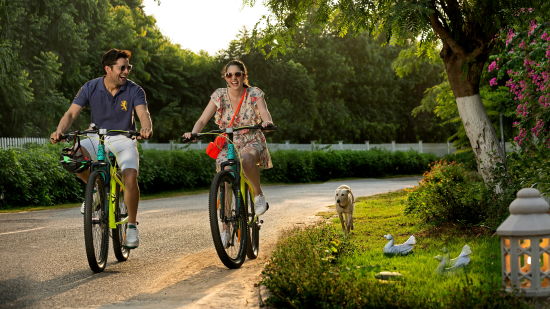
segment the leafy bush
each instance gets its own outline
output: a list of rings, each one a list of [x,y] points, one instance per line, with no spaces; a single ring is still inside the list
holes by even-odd
[[[0,207],[32,205],[49,205],[61,203],[77,201],[82,195],[82,186],[76,181],[74,176],[66,172],[58,163],[59,159],[60,147],[54,146],[40,147],[31,144],[21,149],[14,149],[0,150]]]
[[[457,162],[463,164],[468,170],[475,171],[477,170],[477,165],[474,153],[471,149],[467,150],[460,150],[454,153],[443,156],[442,159],[448,162]]]
[[[421,174],[428,166],[429,162],[434,160],[435,156],[428,154],[420,154],[413,152],[395,153],[380,150],[364,151],[290,151],[276,151],[272,153],[274,168],[262,172],[262,181],[288,183],[318,181],[325,181],[333,178],[356,177],[378,177],[399,174]],[[49,205],[81,201],[83,196],[83,184],[74,176],[66,171],[58,164],[61,145],[35,146],[22,149],[0,150],[0,207],[32,205]],[[180,151],[140,150],[140,164],[139,183],[142,193],[153,193],[171,190],[191,189],[208,187],[215,172],[215,162],[201,151],[197,150]]]
[[[453,162],[449,163],[445,161],[439,161],[432,165],[431,170],[425,173],[423,178],[418,186],[412,191],[407,200],[406,213],[418,215],[424,222],[436,225],[449,222],[465,225],[478,224],[484,221],[487,207],[485,203],[487,194],[487,188],[477,173],[467,169],[460,163]]]
[[[139,181],[140,187],[143,193],[151,193],[181,189],[203,188],[209,185],[215,172],[215,162],[202,151],[194,150],[184,151],[145,150],[141,152]]]
[[[394,152],[377,149],[366,151],[353,151],[349,150],[339,151],[332,150],[328,151],[317,150],[313,151],[280,150],[272,153],[272,159],[274,168],[262,171],[263,181],[291,183],[296,182],[323,181],[336,178],[365,177],[380,177],[392,175],[402,175],[421,174],[429,167],[429,163],[436,160],[436,156],[432,154],[421,154],[413,151],[401,152]]]

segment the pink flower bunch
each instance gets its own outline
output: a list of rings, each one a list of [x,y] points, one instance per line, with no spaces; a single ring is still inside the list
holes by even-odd
[[[519,133],[518,135],[514,137],[514,141],[520,146],[522,146],[522,144],[528,140],[527,134],[527,130],[523,128],[520,128]]]
[[[528,32],[528,36],[531,36],[534,32],[537,27],[537,25],[536,21],[532,20],[531,19]]]
[[[494,61],[490,63],[488,67],[488,71],[491,72],[496,69],[497,70],[499,69],[498,65],[496,61]]]
[[[506,46],[508,46],[510,42],[511,42],[515,35],[514,31],[511,29],[510,28],[507,34],[505,44],[506,42]]]
[[[534,134],[538,138],[541,132],[544,128],[544,121],[540,119],[539,119],[536,124],[531,130],[532,134]]]
[[[518,104],[516,108],[516,115],[517,113],[518,117],[522,117],[524,118],[528,116],[529,115],[529,111],[528,104],[526,103],[522,104]]]
[[[517,119],[512,126],[517,129],[518,133],[513,140],[523,149],[534,149],[530,146],[540,146],[550,148],[550,122],[544,120],[550,119],[550,74],[549,70],[550,48],[550,27],[548,23],[540,24],[533,20],[521,31],[513,29],[508,29],[499,36],[504,39],[505,49],[499,54],[491,57],[492,61],[488,66],[488,71],[493,75],[489,80],[489,86],[497,86],[499,80],[506,80],[505,85],[517,103],[515,113]],[[529,9],[523,9],[521,13],[530,13]]]

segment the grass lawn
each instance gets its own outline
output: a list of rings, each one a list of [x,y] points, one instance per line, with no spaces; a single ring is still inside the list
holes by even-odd
[[[356,203],[354,221],[355,229],[349,237],[344,237],[337,216],[331,217],[326,224],[290,231],[283,237],[263,273],[262,283],[269,289],[271,295],[267,303],[275,307],[318,308],[513,308],[531,307],[523,299],[511,296],[501,291],[500,258],[499,239],[489,231],[479,228],[461,229],[453,226],[433,227],[422,225],[418,219],[403,214],[407,192],[401,191],[360,199]],[[447,248],[450,258],[457,257],[466,243],[472,251],[470,264],[465,268],[452,272],[436,273],[439,261],[433,257],[444,254],[443,249]],[[412,254],[404,256],[387,257],[382,250],[387,241],[382,235],[393,234],[396,244],[404,243],[410,235],[415,235],[417,243]],[[376,279],[375,275],[382,271],[398,272],[403,275],[401,279],[388,281]]]

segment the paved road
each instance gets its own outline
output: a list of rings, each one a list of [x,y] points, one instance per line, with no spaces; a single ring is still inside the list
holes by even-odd
[[[247,261],[240,270],[228,270],[219,261],[214,251],[208,226],[207,203],[207,194],[141,201],[139,215],[141,239],[141,247],[132,251],[128,261],[119,264],[111,252],[105,273],[93,274],[87,264],[83,242],[82,219],[78,208],[17,213],[0,214],[0,308],[118,308],[122,307],[161,308],[215,308],[223,305],[231,307],[257,307],[258,290],[255,285],[262,267],[282,230],[315,220],[315,214],[333,203],[334,189],[343,182],[328,182],[317,184],[265,186],[264,190],[272,208],[264,215],[265,224],[262,228],[262,246],[258,260]],[[355,196],[365,196],[399,189],[417,184],[419,177],[388,179],[369,179],[344,181],[353,189]]]

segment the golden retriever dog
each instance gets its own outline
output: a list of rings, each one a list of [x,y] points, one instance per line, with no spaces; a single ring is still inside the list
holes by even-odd
[[[346,185],[340,185],[336,190],[335,201],[335,205],[342,227],[343,232],[347,235],[353,228],[354,197],[350,187]]]

